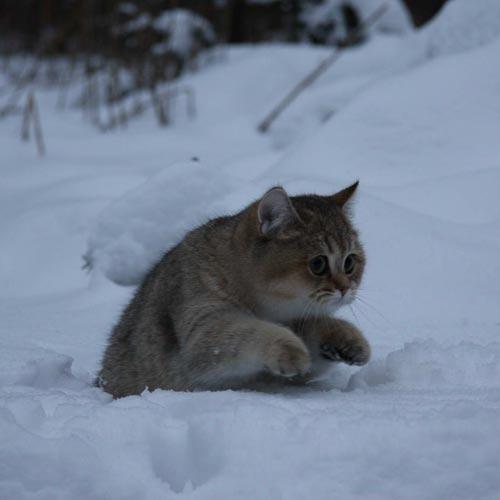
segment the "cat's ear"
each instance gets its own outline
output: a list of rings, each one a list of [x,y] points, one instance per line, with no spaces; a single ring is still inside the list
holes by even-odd
[[[287,226],[290,223],[296,220],[300,220],[298,215],[293,206],[291,201],[286,192],[282,187],[274,187],[265,193],[258,205],[257,212],[258,221],[260,234],[264,236],[271,236]]]
[[[355,183],[344,189],[334,194],[331,198],[334,204],[343,209],[348,211],[353,200],[353,197],[356,191],[360,181],[356,181]]]

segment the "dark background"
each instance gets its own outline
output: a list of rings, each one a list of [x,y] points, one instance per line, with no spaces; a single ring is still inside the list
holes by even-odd
[[[297,41],[304,35],[300,20],[300,12],[312,4],[320,4],[322,0],[270,0],[266,2],[257,2],[250,0],[145,0],[124,2],[120,0],[2,0],[0,10],[0,46],[3,51],[22,50],[43,50],[59,53],[91,51],[101,52],[112,43],[112,29],[126,17],[119,9],[124,5],[135,5],[138,11],[157,13],[163,10],[178,8],[188,9],[199,14],[211,22],[216,32],[219,41],[233,43],[256,42],[277,39],[288,41]],[[421,26],[434,16],[447,0],[402,0],[407,7],[416,27]],[[381,2],[374,2],[374,9]],[[350,6],[347,0],[344,5]]]

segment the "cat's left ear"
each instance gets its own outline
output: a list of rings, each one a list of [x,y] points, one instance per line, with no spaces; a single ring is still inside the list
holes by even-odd
[[[355,183],[331,196],[333,203],[348,212],[350,207],[354,199],[354,195],[356,191],[360,181],[356,181]]]
[[[266,192],[258,204],[257,213],[260,235],[271,237],[277,234],[291,223],[300,219],[292,203],[285,190],[281,187],[274,187]]]

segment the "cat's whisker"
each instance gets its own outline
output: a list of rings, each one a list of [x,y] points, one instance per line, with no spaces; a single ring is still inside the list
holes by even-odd
[[[301,323],[299,320],[299,325],[298,329],[300,334],[302,334],[309,316],[312,311],[314,304],[314,300],[310,299],[306,304],[304,308],[303,312],[301,316]]]
[[[364,319],[370,323],[373,327],[380,331],[383,331],[383,329],[372,320],[367,313],[360,308],[359,307],[359,302],[358,305],[358,312],[362,315]],[[354,307],[353,309],[353,314],[354,312]]]
[[[378,293],[386,295],[390,295],[395,297],[399,297],[401,295],[386,289],[382,289],[376,288],[378,289],[372,288],[367,288],[363,286],[358,286],[360,287],[357,287],[356,291],[360,291],[370,293]]]
[[[361,326],[360,322],[355,312],[353,306],[352,308],[352,304],[348,304],[349,308],[355,319],[358,325],[358,326],[362,327]]]
[[[306,305],[304,309],[304,311],[302,315],[302,319],[299,328],[299,334],[303,334],[305,327],[307,321],[311,310],[312,308],[312,302],[310,299]]]
[[[384,325],[382,325],[376,321],[372,317],[369,313],[372,310],[365,310],[362,308],[367,306],[363,302],[357,301],[359,302],[353,303],[353,307],[355,305],[358,313],[372,326],[377,329],[377,330],[382,332],[385,331]]]
[[[392,324],[385,315],[381,313],[378,309],[363,298],[358,295],[356,295],[356,299],[357,299],[363,304],[371,309],[379,315],[385,321],[393,326]]]

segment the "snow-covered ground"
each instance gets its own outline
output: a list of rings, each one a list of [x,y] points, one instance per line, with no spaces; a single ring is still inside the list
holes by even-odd
[[[48,152],[40,161],[32,144],[19,143],[17,119],[0,121],[0,499],[10,499],[301,499],[500,499],[500,10],[493,1],[476,2],[475,18],[488,25],[470,24],[471,0],[454,0],[425,31],[400,37],[376,36],[367,45],[350,50],[277,121],[267,136],[257,134],[256,125],[282,94],[328,53],[326,49],[275,45],[228,49],[225,58],[186,79],[197,93],[198,117],[190,122],[179,109],[175,126],[159,130],[151,116],[144,116],[124,131],[102,134],[83,121],[78,111],[55,111],[56,92],[38,93]],[[374,359],[363,369],[340,366],[322,384],[263,393],[237,391],[185,393],[158,391],[115,401],[91,386],[110,328],[132,291],[118,283],[136,283],[148,265],[190,227],[213,215],[241,208],[273,184],[281,183],[291,192],[331,192],[357,178],[362,182],[355,214],[370,259],[360,299],[345,315],[360,325],[373,345]],[[81,270],[84,253],[94,268],[90,274]]]

